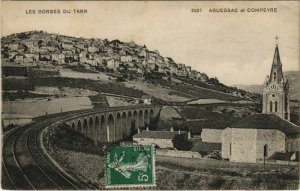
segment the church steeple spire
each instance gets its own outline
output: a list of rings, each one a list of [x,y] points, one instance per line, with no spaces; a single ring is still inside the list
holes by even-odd
[[[273,114],[274,114],[284,119],[288,120],[290,119],[289,100],[289,90],[288,81],[284,79],[282,68],[282,65],[279,52],[278,44],[277,39],[278,41],[278,37],[276,37],[276,44],[271,71],[270,76],[267,76],[263,94],[263,108],[262,113]]]
[[[280,58],[279,50],[277,41],[278,37],[276,37],[276,45],[273,61],[270,75],[269,79],[269,83],[273,81],[277,81],[275,82],[280,83],[283,79],[282,64]]]

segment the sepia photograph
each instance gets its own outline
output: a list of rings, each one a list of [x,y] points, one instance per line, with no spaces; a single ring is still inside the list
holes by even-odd
[[[299,1],[1,1],[1,125],[2,129],[1,186],[3,190],[181,190],[299,190],[300,138],[299,104],[300,96]]]

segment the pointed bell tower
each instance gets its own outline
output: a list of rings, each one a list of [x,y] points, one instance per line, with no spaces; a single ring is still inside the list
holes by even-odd
[[[274,56],[271,71],[270,76],[267,76],[266,80],[265,80],[263,96],[263,108],[262,113],[274,114],[284,119],[289,121],[290,119],[289,100],[289,87],[288,80],[284,78],[282,70],[282,64],[280,58],[279,50],[277,41],[279,37],[276,37],[276,44]]]

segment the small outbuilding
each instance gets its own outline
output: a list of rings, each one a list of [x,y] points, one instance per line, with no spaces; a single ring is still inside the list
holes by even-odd
[[[149,95],[142,95],[141,100],[145,105],[151,105],[153,100],[153,97]]]
[[[144,130],[137,134],[133,136],[133,140],[137,142],[140,145],[149,145],[153,144],[158,147],[161,148],[174,148],[173,141],[176,135],[181,134],[188,139],[190,134],[184,131],[174,131],[172,127],[170,131],[154,131]]]

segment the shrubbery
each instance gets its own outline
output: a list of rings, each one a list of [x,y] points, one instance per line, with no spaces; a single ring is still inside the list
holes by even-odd
[[[193,143],[190,141],[185,137],[187,135],[183,134],[177,134],[177,135],[174,136],[176,137],[172,140],[174,147],[178,150],[189,151],[193,147]]]

